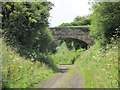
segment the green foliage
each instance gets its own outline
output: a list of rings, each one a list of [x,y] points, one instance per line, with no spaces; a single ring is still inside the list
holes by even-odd
[[[70,38],[67,38],[62,40],[63,42],[64,40],[66,44],[68,49],[71,50],[74,48],[76,50],[81,49],[79,48],[87,49],[87,44],[84,42],[77,39]]]
[[[50,53],[54,54],[56,51],[57,43],[55,41],[51,41],[48,47],[48,51],[49,55]]]
[[[25,55],[26,57],[30,57],[31,54],[31,57],[33,53],[37,53],[41,52],[42,53],[46,53],[48,49],[49,45],[52,41],[52,37],[50,32],[48,28],[47,29],[48,23],[49,11],[50,11],[52,4],[49,2],[3,2],[2,9],[2,26],[4,33],[5,38],[8,44],[18,49],[18,51],[21,55]]]
[[[6,46],[6,45],[2,40],[1,38],[0,40],[0,44],[2,48],[2,50],[0,50],[1,56],[2,54],[2,59],[0,59],[0,62],[2,62],[2,87],[5,88],[28,88],[32,87],[36,84],[37,84],[46,79],[54,75],[54,74],[53,70],[43,63],[36,61],[37,62],[32,62],[33,59],[29,60],[19,56],[18,54],[11,49],[11,47]]]
[[[93,8],[93,12],[91,16],[90,15],[91,23],[91,28],[90,26],[91,33],[90,31],[92,38],[93,36],[96,42],[96,44],[89,49],[81,53],[81,55],[77,58],[76,63],[76,64],[79,68],[84,78],[85,86],[83,87],[88,88],[118,88],[118,81],[119,83],[118,76],[118,45],[117,47],[118,41],[118,36],[120,28],[120,22],[119,24],[120,18],[120,2],[108,2],[110,3],[104,2],[96,2],[91,5],[93,5],[92,10]]]
[[[53,61],[57,64],[55,65],[66,64],[72,64],[73,60],[74,62],[75,60],[79,55],[79,54],[82,50],[83,49],[75,51],[74,49],[70,50],[68,50],[68,49],[65,42],[63,43],[59,46],[57,48],[57,52],[54,54],[52,56]]]
[[[91,23],[90,19],[87,17],[82,17],[79,16],[75,17],[74,21],[70,23],[62,23],[60,26],[60,27],[63,26],[61,27],[66,26],[84,26],[92,24]]]
[[[100,41],[102,45],[109,43],[110,43],[112,38],[116,39],[118,36],[118,30],[119,32],[118,28],[120,28],[120,22],[119,24],[120,18],[119,19],[120,15],[120,2],[112,2],[108,3],[104,2],[101,2],[97,3],[93,3],[93,14],[91,16],[92,23],[91,30],[91,34],[95,39]]]
[[[108,44],[106,48],[106,50],[102,48],[100,48],[100,44],[96,43],[98,44],[96,44],[88,50],[81,53],[81,55],[77,58],[76,63],[77,67],[78,66],[81,73],[84,79],[85,88],[118,88],[118,47],[116,43],[114,44]]]
[[[37,56],[37,59],[36,57],[35,61],[39,61],[45,64],[54,71],[56,71],[58,69],[54,61],[51,56],[52,55],[48,55],[41,53],[40,52]]]
[[[73,21],[75,22],[78,21],[85,19],[84,15],[83,17],[81,16],[76,16]]]

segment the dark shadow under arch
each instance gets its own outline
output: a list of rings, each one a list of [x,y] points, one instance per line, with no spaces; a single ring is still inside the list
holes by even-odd
[[[81,40],[73,38],[62,38],[61,40],[61,44],[64,40],[66,43],[68,48],[71,49],[74,47],[76,51],[77,50],[81,48],[86,49],[87,49],[88,45],[87,43]],[[72,44],[73,42],[73,46]]]

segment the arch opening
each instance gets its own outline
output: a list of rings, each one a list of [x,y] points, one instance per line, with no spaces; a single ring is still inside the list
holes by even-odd
[[[67,46],[68,49],[70,50],[74,48],[76,49],[74,50],[77,50],[81,48],[86,49],[87,49],[88,45],[87,43],[81,40],[73,38],[62,38],[60,43],[61,43],[65,42]]]

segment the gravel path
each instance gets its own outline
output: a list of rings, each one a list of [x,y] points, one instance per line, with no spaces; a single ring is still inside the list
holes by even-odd
[[[48,80],[41,83],[40,88],[83,88],[83,81],[80,75],[80,73],[78,69],[75,65],[60,65],[59,69],[60,71],[56,76]]]

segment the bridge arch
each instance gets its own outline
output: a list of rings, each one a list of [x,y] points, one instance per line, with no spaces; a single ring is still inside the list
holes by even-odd
[[[81,40],[74,38],[63,38],[60,40],[66,42],[68,48],[70,49],[74,47],[76,51],[77,50],[81,48],[86,49],[88,48],[88,44],[85,42]]]
[[[55,28],[50,28],[53,36],[55,40],[60,40],[67,39],[71,39],[69,38],[73,39],[77,41],[78,40],[87,44],[87,47],[90,47],[93,43],[93,41],[89,35],[89,29],[84,27],[85,28],[81,27],[75,27],[77,28],[73,27],[53,27]]]

